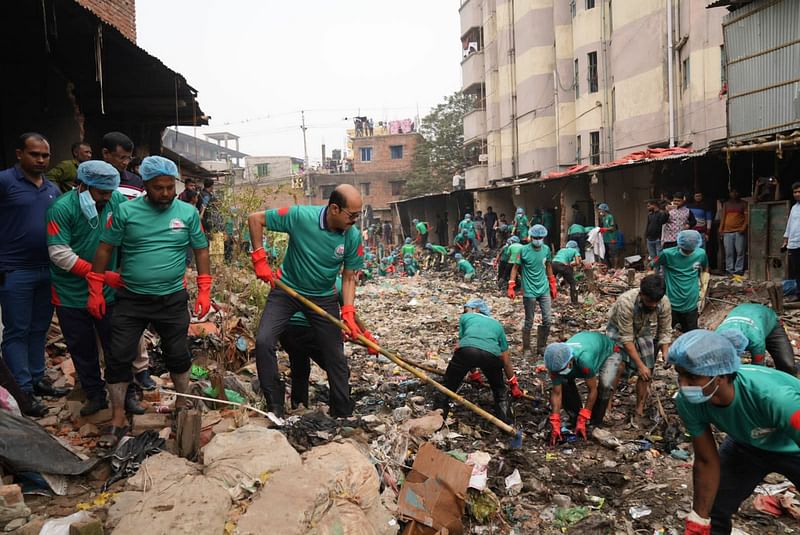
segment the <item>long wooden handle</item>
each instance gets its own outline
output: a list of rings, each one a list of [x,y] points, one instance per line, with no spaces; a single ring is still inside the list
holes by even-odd
[[[356,340],[367,347],[384,355],[397,365],[433,387],[442,393],[474,412],[500,429],[512,435],[518,435],[518,431],[508,424],[429,377],[424,373],[417,369],[395,354],[385,350],[360,334]],[[335,325],[346,332],[351,332],[346,324],[333,316],[320,307],[291,288],[277,278],[275,285],[314,312],[322,316]]]

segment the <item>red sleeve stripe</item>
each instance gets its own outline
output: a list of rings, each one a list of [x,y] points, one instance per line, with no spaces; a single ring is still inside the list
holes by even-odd
[[[790,418],[790,425],[795,429],[800,430],[800,410],[795,411]]]
[[[357,250],[357,254],[359,257],[363,257],[364,255],[363,244],[359,244],[359,246]]]
[[[52,236],[56,236],[60,233],[60,228],[56,221],[49,221],[47,225],[47,229],[48,235]]]
[[[289,212],[290,207],[282,207],[277,210],[278,215],[282,216],[286,216]]]

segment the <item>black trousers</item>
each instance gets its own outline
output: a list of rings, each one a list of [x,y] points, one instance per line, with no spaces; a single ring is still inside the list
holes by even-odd
[[[503,364],[499,357],[481,349],[469,347],[464,347],[456,350],[448,365],[445,375],[443,385],[454,392],[460,387],[466,374],[474,368],[480,368],[488,381],[496,402],[506,399],[506,387],[503,377]],[[447,406],[449,399],[440,393],[436,406],[440,408]]]
[[[111,318],[113,314],[113,306],[109,305],[103,318],[98,320],[91,316],[85,308],[77,308],[57,306],[56,311],[67,347],[71,355],[79,381],[89,400],[106,399],[105,383],[101,375],[98,347],[96,342],[95,331],[100,341],[105,356],[111,355]]]
[[[512,265],[506,261],[498,261],[498,281],[502,282],[507,283],[511,273]]]
[[[788,279],[794,279],[797,283],[800,288],[800,248],[796,249],[788,249]]]
[[[289,319],[296,311],[306,311],[304,307],[282,290],[276,288],[271,291],[261,320],[256,338],[256,361],[260,384],[271,408],[283,407],[283,386],[277,366],[276,347],[279,337],[287,328]],[[341,330],[321,316],[307,311],[306,317],[310,323],[323,360],[326,366],[330,389],[330,413],[332,417],[349,417],[353,410],[353,402],[350,396],[349,367],[343,351]],[[336,318],[340,318],[338,298],[332,295],[325,297],[308,298]]]
[[[561,275],[568,283],[570,288],[570,295],[573,303],[577,302],[577,291],[576,282],[573,269],[571,265],[560,263],[562,262],[552,262],[552,269],[555,276]]]
[[[294,407],[302,404],[309,408],[309,380],[312,360],[326,371],[326,366],[315,338],[314,331],[309,327],[290,324],[279,337],[280,346],[288,353],[291,372],[291,401]]]
[[[698,308],[692,309],[694,310],[683,312],[678,312],[673,309],[671,313],[672,321],[672,327],[674,328],[680,323],[682,334],[698,328]]]
[[[191,356],[188,349],[187,336],[190,318],[188,306],[188,293],[183,289],[177,292],[162,296],[156,296],[136,294],[125,289],[117,289],[116,302],[111,320],[111,334],[110,353],[105,355],[106,363],[106,381],[110,384],[125,382],[129,383],[133,380],[132,364],[138,353],[139,340],[149,323],[161,338],[161,345],[166,367],[169,372],[178,374],[186,372],[191,368]]]
[[[767,336],[765,342],[767,351],[773,360],[776,369],[795,376],[797,373],[792,345],[782,325],[778,324]]]
[[[775,472],[783,475],[791,481],[796,487],[800,488],[800,454],[778,453],[764,450],[739,443],[728,437],[719,446],[720,466],[720,485],[711,512],[712,534],[730,534],[732,527],[731,516],[736,512],[743,501],[750,496],[755,488],[768,473]]]
[[[493,228],[487,228],[486,232],[487,240],[488,245],[490,249],[495,249],[497,245],[497,241],[496,232]]]
[[[28,394],[20,389],[19,385],[16,382],[13,375],[1,357],[0,360],[0,385],[4,388],[14,397],[23,413],[27,413],[31,410],[32,406],[31,400]]]

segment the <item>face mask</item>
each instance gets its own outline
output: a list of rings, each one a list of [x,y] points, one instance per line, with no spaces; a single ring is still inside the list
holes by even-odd
[[[538,247],[542,246],[543,242],[543,240],[541,239],[532,239],[531,242],[533,246]]]
[[[572,370],[572,368],[571,366],[567,366],[567,367],[559,371],[559,375],[566,376],[570,374]]]
[[[704,388],[711,384],[714,379],[713,378],[703,386],[679,386],[681,394],[686,400],[688,402],[692,404],[699,404],[704,403],[710,400],[719,388],[719,383],[711,394],[705,396],[703,392]]]
[[[95,201],[92,197],[90,192],[88,189],[79,193],[79,198],[81,211],[90,223],[90,226],[93,219],[98,218],[98,214]]]

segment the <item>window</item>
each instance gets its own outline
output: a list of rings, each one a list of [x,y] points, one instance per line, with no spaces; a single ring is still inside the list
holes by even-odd
[[[595,7],[595,0],[586,0],[586,8],[587,10],[592,9]]]
[[[597,52],[591,52],[587,54],[588,66],[587,78],[588,80],[589,92],[592,93],[598,92],[598,79],[597,56]]]
[[[575,98],[578,99],[580,95],[579,82],[579,60],[575,58],[574,63],[574,80]]]
[[[389,147],[390,149],[390,156],[392,160],[396,160],[403,159],[403,145],[393,145]]]
[[[404,181],[392,181],[391,183],[390,181],[391,189],[391,195],[393,196],[397,196],[402,194],[402,190],[404,185]]]
[[[260,164],[256,164],[256,177],[261,178],[261,177],[265,177],[269,175],[269,164],[267,163],[258,163]]]
[[[690,82],[690,58],[686,57],[682,63],[682,88],[684,91],[689,88]]]
[[[595,165],[600,164],[600,134],[598,130],[594,132],[590,132],[590,164]]]
[[[366,196],[370,195],[370,183],[360,183],[360,191],[362,196]]]
[[[360,150],[360,158],[362,162],[368,162],[372,161],[372,147],[362,147]]]
[[[575,159],[577,164],[580,164],[582,159],[581,150],[581,137],[579,134],[576,138],[576,148]]]
[[[571,18],[575,18],[576,14],[576,0],[570,0],[570,2],[569,6]]]
[[[726,54],[724,45],[720,45],[721,75],[721,84],[724,88],[727,82],[727,69]]]
[[[328,200],[330,196],[336,187],[336,185],[322,185],[324,186],[320,186],[320,196],[324,199]]]

